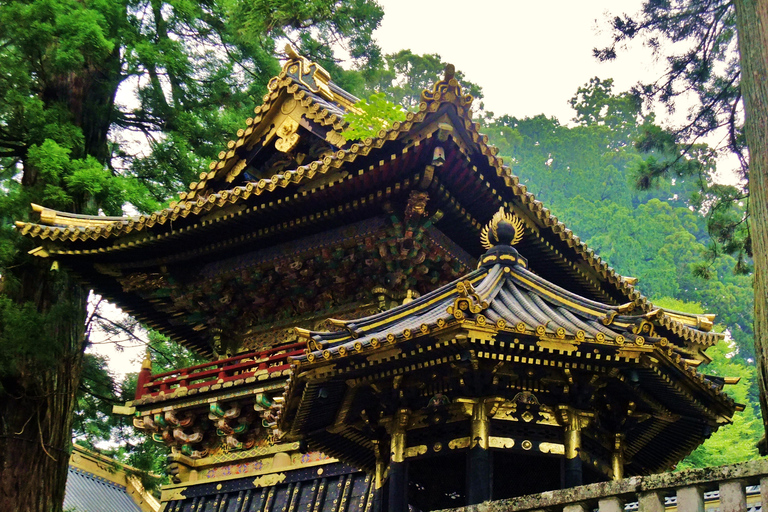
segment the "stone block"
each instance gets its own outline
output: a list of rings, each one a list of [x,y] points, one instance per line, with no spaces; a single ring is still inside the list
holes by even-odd
[[[720,495],[720,512],[739,512],[747,510],[745,490],[741,481],[736,480],[721,483],[719,487]]]
[[[677,494],[677,512],[704,512],[704,505],[703,494],[700,488],[695,486],[689,486],[678,489]]]
[[[599,512],[624,512],[624,505],[623,501],[616,497],[611,497],[607,498],[601,499],[600,498],[598,508]]]
[[[665,501],[663,496],[656,492],[646,492],[644,493],[640,493],[638,497],[639,511],[642,512],[665,512]]]

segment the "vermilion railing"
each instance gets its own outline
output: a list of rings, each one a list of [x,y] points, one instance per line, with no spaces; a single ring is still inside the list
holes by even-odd
[[[151,370],[144,368],[139,374],[135,399],[147,396],[155,396],[161,393],[169,393],[178,388],[194,389],[206,386],[252,377],[258,374],[270,374],[290,368],[290,357],[302,354],[306,345],[302,343],[296,343],[262,351],[243,354],[229,358],[205,363],[190,367],[152,375]]]

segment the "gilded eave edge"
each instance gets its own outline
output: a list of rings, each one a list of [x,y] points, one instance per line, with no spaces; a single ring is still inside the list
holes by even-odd
[[[111,238],[134,232],[139,232],[189,216],[208,213],[215,207],[222,208],[261,194],[302,182],[356,160],[359,155],[365,156],[411,130],[415,124],[423,122],[428,114],[435,113],[444,104],[454,105],[468,135],[477,148],[477,152],[487,158],[489,164],[540,226],[548,229],[584,260],[597,275],[645,311],[649,312],[655,309],[652,303],[635,288],[633,279],[621,276],[569,229],[522,184],[498,154],[498,148],[488,144],[488,137],[478,131],[479,125],[471,119],[472,96],[462,94],[460,83],[453,77],[436,82],[431,91],[424,90],[417,111],[407,113],[405,122],[394,122],[391,128],[380,130],[375,138],[367,138],[324,158],[271,177],[207,195],[182,199],[166,208],[151,214],[119,218],[112,220],[99,216],[76,215],[41,207],[34,208],[41,214],[41,224],[17,221],[16,226],[22,235],[45,240],[71,242]],[[290,60],[279,75],[270,81],[270,92],[264,96],[264,104],[255,108],[256,112],[267,112],[284,89],[298,100],[312,99],[285,73]],[[696,336],[687,336],[688,325],[701,325],[701,317],[690,318],[683,314],[675,314],[675,318],[665,315],[668,328],[693,342]],[[38,255],[102,253],[131,247],[143,241],[138,239],[111,247],[90,250],[44,251]],[[235,160],[234,149],[220,153],[220,161],[211,163],[212,171],[205,173],[205,181],[209,180]],[[239,139],[228,144],[232,149],[244,144],[262,118],[258,116],[245,122],[250,128],[238,131]],[[319,112],[317,119],[342,130],[342,119]],[[174,231],[147,237],[147,240],[156,240],[173,235]],[[204,221],[179,230],[189,231],[207,223]],[[417,139],[403,149],[402,153],[421,142]],[[468,151],[461,143],[456,143],[460,150],[466,155]],[[237,216],[238,211],[215,220]],[[480,224],[475,220],[473,224],[479,230]]]
[[[617,351],[615,360],[638,361],[641,356],[653,356],[650,367],[656,371],[658,365],[670,366],[687,375],[690,383],[736,410],[741,406],[696,369],[696,365],[674,350],[684,348],[670,342],[665,338],[654,338],[653,344],[648,344],[643,336],[626,337],[620,333],[621,329],[629,329],[638,320],[655,321],[664,326],[672,319],[659,310],[646,314],[634,316],[621,315],[626,306],[599,305],[546,282],[532,283],[538,293],[569,308],[577,307],[614,332],[612,337],[600,332],[595,335],[583,331],[569,332],[561,327],[555,330],[544,325],[529,326],[522,323],[512,325],[502,318],[494,321],[486,315],[491,302],[499,299],[494,292],[500,281],[508,276],[523,283],[534,275],[511,266],[498,270],[480,269],[411,302],[363,319],[333,322],[343,331],[334,332],[317,332],[295,329],[307,343],[305,354],[293,357],[296,375],[311,375],[322,380],[329,374],[356,369],[357,365],[342,371],[335,363],[353,356],[365,356],[369,365],[376,364],[376,354],[380,352],[383,359],[390,360],[393,356],[390,349],[397,349],[402,342],[428,336],[436,337],[443,344],[457,329],[481,333],[480,338],[485,339],[501,332],[537,338],[544,348],[563,354],[577,351],[581,344],[614,347]],[[444,315],[431,318],[423,323],[402,328],[401,319],[432,315],[424,313],[439,303],[447,304],[452,300],[461,300],[465,294],[477,306],[477,313],[471,318],[458,313],[451,319],[451,309]],[[685,340],[691,335],[701,344],[710,345],[723,338],[723,334],[697,331],[686,327],[678,335]],[[296,379],[292,379],[288,388],[294,388]],[[680,392],[687,393],[681,386],[675,386]]]
[[[537,293],[570,309],[574,309],[593,317],[608,329],[629,329],[638,321],[656,322],[660,326],[667,329],[685,341],[708,347],[724,338],[724,333],[710,332],[711,324],[706,317],[712,315],[692,315],[676,312],[669,313],[659,308],[640,315],[624,315],[633,303],[618,306],[596,303],[546,281],[528,271],[516,271],[513,265],[506,272],[526,288],[535,289]],[[457,294],[457,284],[466,282],[473,286],[483,281],[488,275],[487,271],[477,270],[411,302],[363,319],[333,321],[336,325],[345,329],[325,340],[336,348],[344,345],[346,353],[359,352],[363,347],[355,342],[379,328],[386,329],[394,323],[404,318],[420,315],[428,307]],[[479,325],[500,330],[507,329],[516,333],[564,339],[565,333],[556,332],[542,325],[530,326],[510,326],[504,321],[497,325],[489,319],[485,319]],[[316,342],[320,341],[319,335],[330,334],[296,329],[299,336],[308,341],[308,354],[314,353],[314,358],[326,357],[325,348]],[[620,335],[614,340],[599,335],[592,340],[602,344],[606,343],[621,347],[626,343],[629,348],[635,341]],[[391,344],[396,339],[407,339],[416,332],[393,332],[382,333],[380,343],[386,338]],[[581,332],[568,335],[577,342],[590,341],[588,334]],[[481,291],[476,299],[484,302],[488,297],[488,290]],[[448,326],[444,320],[435,325],[441,329]],[[425,335],[432,327],[427,324],[421,330]],[[306,355],[297,360],[310,362]],[[500,274],[495,279],[494,287],[501,278]],[[662,346],[666,346],[666,338],[662,338]],[[687,325],[678,319],[683,319],[692,325]],[[488,305],[484,304],[482,310],[487,309]],[[642,346],[642,340],[637,346]]]

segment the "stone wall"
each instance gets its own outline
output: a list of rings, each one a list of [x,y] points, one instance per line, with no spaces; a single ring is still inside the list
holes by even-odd
[[[460,512],[584,512],[597,510],[601,512],[623,512],[627,503],[638,502],[640,512],[665,512],[665,497],[677,497],[676,512],[697,512],[705,510],[704,492],[719,491],[719,503],[718,508],[720,512],[743,512],[748,510],[746,487],[760,485],[762,495],[749,500],[768,504],[768,460],[762,459],[738,464],[629,478],[503,500],[486,502],[481,504],[452,510]]]

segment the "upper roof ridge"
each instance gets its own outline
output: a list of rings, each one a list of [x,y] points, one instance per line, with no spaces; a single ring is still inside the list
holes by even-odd
[[[422,101],[428,102],[435,101],[450,102],[455,103],[465,108],[470,108],[474,99],[471,94],[464,94],[461,84],[455,77],[455,66],[452,64],[447,64],[444,71],[444,78],[434,83],[431,90],[425,88],[421,94]]]
[[[237,131],[237,138],[227,142],[225,149],[219,152],[218,159],[211,162],[208,171],[202,171],[199,176],[199,180],[189,184],[189,191],[180,192],[180,200],[184,200],[207,195],[212,180],[219,180],[225,177],[230,182],[247,168],[246,160],[240,158],[239,148],[252,144],[254,134],[264,135],[259,127],[263,120],[273,115],[272,109],[278,104],[282,110],[281,99],[287,92],[287,97],[295,100],[291,105],[301,104],[306,109],[306,118],[322,126],[330,126],[333,132],[341,132],[344,123],[342,118],[344,113],[355,109],[354,105],[360,100],[331,81],[330,73],[319,64],[303,56],[291,45],[287,44],[284,51],[288,58],[278,75],[269,80],[262,104],[254,108],[254,116],[245,119],[245,126]],[[287,129],[289,136],[299,127],[297,122]],[[286,134],[278,134],[278,138]],[[335,138],[341,140],[340,135]]]
[[[285,48],[285,52],[289,59],[283,66],[281,73],[270,81],[270,89],[272,89],[271,84],[277,79],[287,77],[303,85],[312,92],[320,95],[326,99],[333,101],[334,95],[330,88],[330,74],[320,65],[300,55],[294,47],[290,44],[286,44]]]

